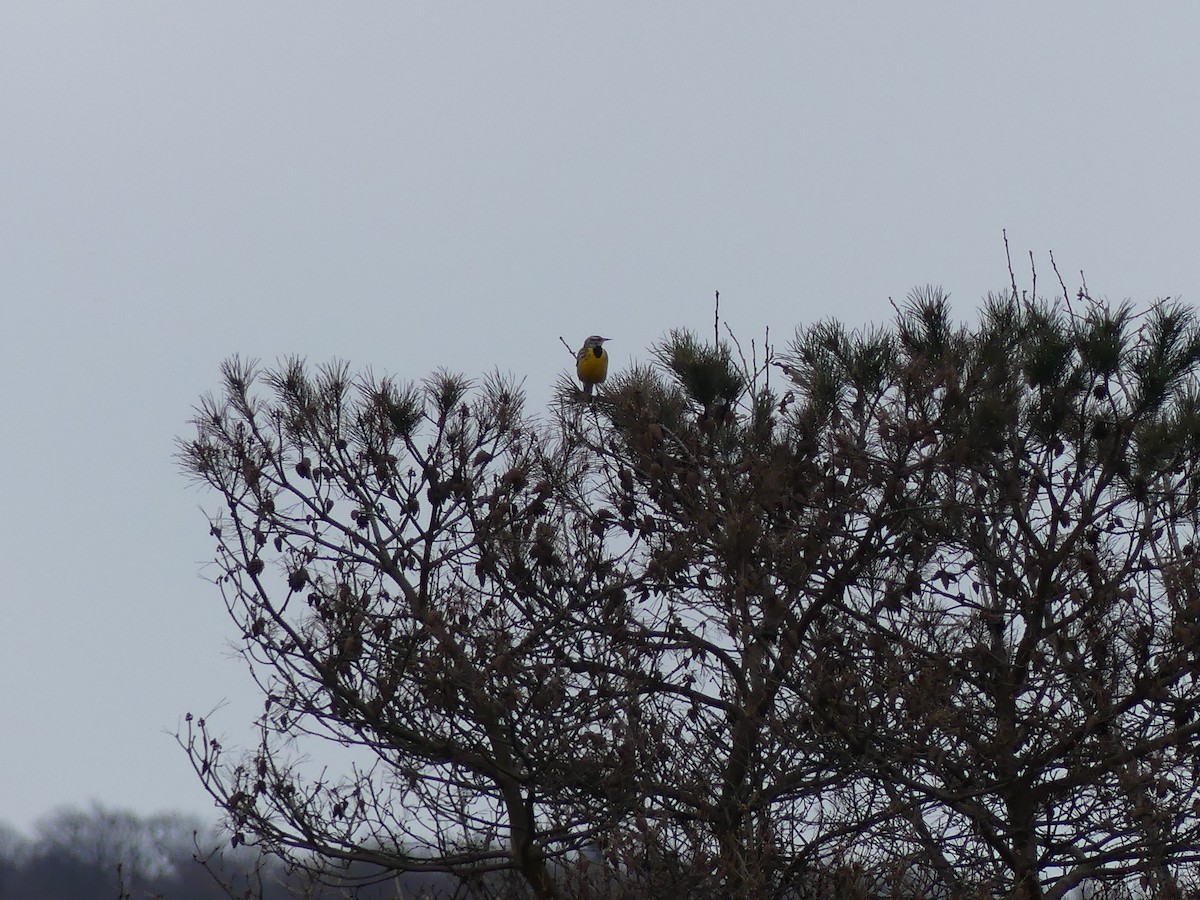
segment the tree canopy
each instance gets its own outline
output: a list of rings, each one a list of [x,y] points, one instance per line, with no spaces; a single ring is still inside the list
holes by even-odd
[[[218,584],[265,702],[258,746],[231,755],[191,716],[180,738],[233,835],[324,879],[370,881],[399,872],[447,873],[470,896],[565,898],[670,896],[772,898],[880,896],[1061,898],[1080,886],[1112,896],[1181,896],[1200,882],[1197,518],[1200,496],[1200,331],[1192,309],[1163,301],[1143,311],[1087,298],[988,297],[973,325],[957,324],[941,291],[915,291],[890,325],[852,332],[834,320],[800,327],[786,348],[742,346],[730,336],[673,332],[651,349],[652,363],[613,373],[594,399],[564,380],[548,413],[533,417],[513,379],[436,373],[415,385],[291,359],[273,368],[228,360],[220,394],[203,399],[180,455],[185,469],[221,497],[211,519]]]

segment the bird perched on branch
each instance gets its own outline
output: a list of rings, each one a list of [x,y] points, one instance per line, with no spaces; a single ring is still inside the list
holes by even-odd
[[[577,376],[583,386],[583,391],[586,396],[592,396],[594,386],[606,380],[608,367],[608,355],[602,346],[609,338],[593,335],[588,337],[576,355],[577,365]]]

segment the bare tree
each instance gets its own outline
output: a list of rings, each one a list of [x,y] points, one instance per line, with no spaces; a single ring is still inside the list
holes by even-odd
[[[776,896],[811,880],[825,843],[850,828],[822,829],[830,814],[819,798],[846,779],[822,757],[819,738],[790,684],[807,665],[821,615],[892,541],[881,511],[895,500],[907,459],[875,466],[875,477],[848,487],[841,467],[859,465],[841,434],[863,424],[781,418],[762,364],[736,363],[730,348],[678,333],[658,349],[661,366],[614,379],[606,398],[584,407],[566,387],[548,425],[528,421],[515,388],[494,378],[472,393],[459,378],[440,374],[418,388],[367,378],[353,384],[344,367],[328,367],[313,379],[297,361],[265,374],[234,360],[225,367],[225,396],[204,402],[183,455],[188,470],[220,492],[226,508],[212,520],[221,589],[244,638],[244,654],[266,698],[259,749],[229,763],[201,719],[181,736],[209,790],[227,810],[236,841],[249,840],[304,867],[374,863],[379,871],[450,871],[479,890],[511,871],[535,897],[598,892]],[[323,737],[347,751],[336,776],[306,768],[290,748],[308,737]]]
[[[603,800],[617,769],[605,761],[607,735],[622,727],[620,672],[630,665],[602,643],[604,606],[628,578],[621,555],[610,553],[588,522],[566,506],[563,492],[577,482],[575,453],[524,419],[517,390],[492,378],[472,397],[464,380],[439,374],[418,389],[367,378],[353,386],[344,367],[327,367],[313,380],[297,361],[265,376],[273,402],[254,395],[254,368],[233,362],[226,367],[226,397],[206,403],[198,417],[199,437],[184,450],[188,468],[222,492],[228,509],[211,524],[219,548],[220,584],[245,640],[245,654],[267,699],[258,751],[229,768],[202,722],[190,723],[186,740],[202,778],[228,811],[237,841],[247,837],[299,864],[368,863],[384,871],[440,871],[475,878],[506,869],[516,871],[537,897],[555,895],[548,862],[581,850],[597,839],[606,822],[580,812]],[[307,775],[287,751],[294,739],[319,736],[347,750],[343,776]]]
[[[1163,304],[1139,320],[1127,308],[993,299],[974,330],[952,324],[944,297],[915,295],[892,328],[850,334],[833,321],[802,328],[787,353],[676,332],[654,348],[655,364],[615,374],[589,402],[565,382],[548,417],[528,417],[516,386],[496,376],[477,384],[440,372],[418,386],[290,361],[271,371],[231,360],[221,397],[204,400],[181,454],[186,470],[218,493],[216,578],[265,701],[257,748],[229,758],[204,721],[190,719],[180,738],[238,842],[252,843],[322,880],[363,883],[403,873],[447,873],[467,895],[557,897],[1065,896],[1070,889],[1184,891],[1197,872],[1194,649],[1199,627],[1193,541],[1200,407],[1193,394],[1199,349],[1190,312]]]

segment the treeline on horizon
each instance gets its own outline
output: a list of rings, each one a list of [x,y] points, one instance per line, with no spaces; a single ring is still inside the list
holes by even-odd
[[[491,900],[512,896],[513,885],[500,872],[472,887],[449,875],[411,873],[387,876],[376,882],[361,864],[348,868],[342,886],[316,884],[281,861],[245,845],[232,846],[230,832],[179,811],[142,815],[93,803],[86,808],[64,806],[35,823],[30,837],[0,820],[0,900],[207,900],[285,900],[292,897],[307,900]],[[846,870],[836,867],[826,871],[813,870],[807,887],[791,896],[796,900],[911,898],[930,896],[917,889],[909,892],[886,886],[886,873],[858,869],[849,883]],[[1142,894],[1091,889],[1078,895],[1092,900],[1141,900]],[[595,896],[624,897],[620,884],[609,882]]]
[[[314,884],[308,877],[247,846],[233,846],[229,832],[180,811],[143,815],[94,803],[86,807],[63,807],[36,821],[29,836],[0,820],[0,900],[194,900],[284,900],[297,897],[306,900],[402,900],[488,900],[511,895],[513,886],[499,874],[472,887],[449,875],[409,873],[374,880],[362,865],[352,866],[345,872],[346,882],[340,886]],[[814,873],[811,889],[795,900],[826,900],[842,896],[840,873]],[[864,872],[854,897],[867,900],[894,894],[871,892],[872,873]],[[596,896],[621,896],[620,885],[610,884]]]
[[[287,873],[279,862],[261,857],[252,847],[231,848],[228,834],[196,817],[176,812],[142,815],[93,803],[85,808],[61,808],[36,822],[29,836],[0,821],[0,900],[129,900],[151,898],[166,900],[215,900],[232,897],[250,897],[267,900],[301,897],[323,900],[351,896],[368,899],[450,896],[449,881],[437,875],[411,875],[347,889],[321,888]]]

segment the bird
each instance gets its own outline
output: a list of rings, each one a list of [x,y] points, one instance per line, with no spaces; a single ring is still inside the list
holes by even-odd
[[[583,386],[583,391],[586,396],[591,396],[595,385],[604,382],[607,376],[608,364],[608,355],[602,346],[609,338],[597,335],[591,335],[585,341],[583,345],[576,354],[577,366],[577,376]]]

